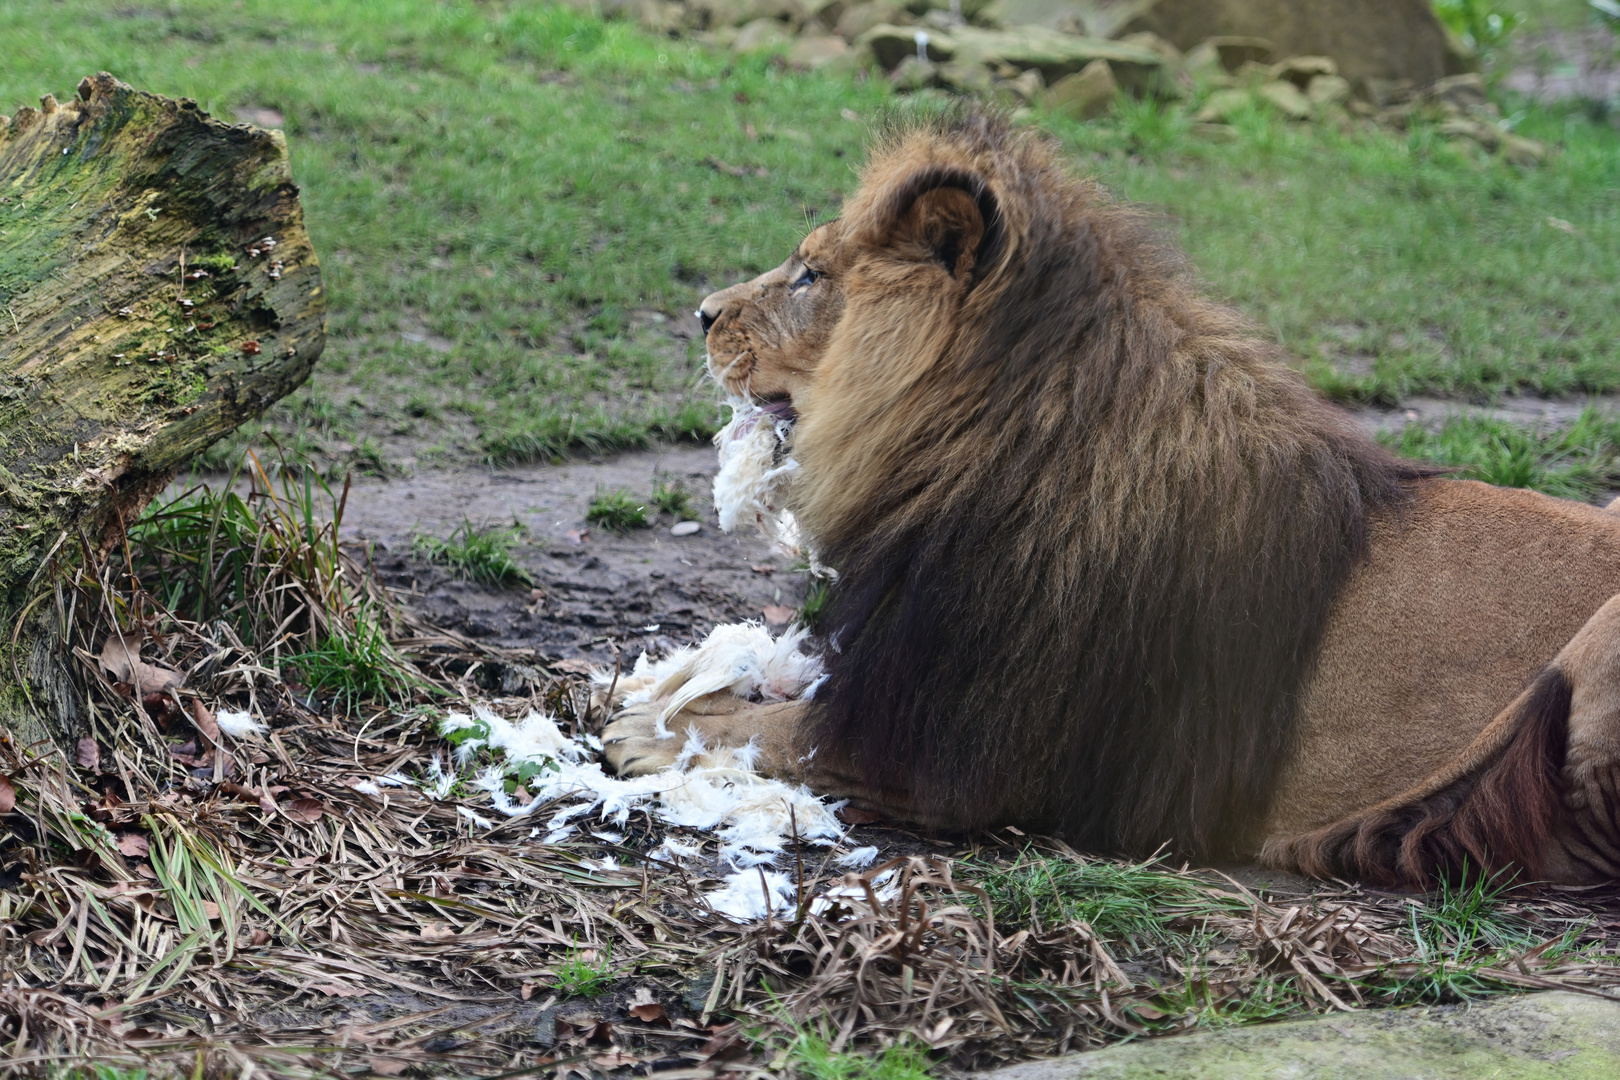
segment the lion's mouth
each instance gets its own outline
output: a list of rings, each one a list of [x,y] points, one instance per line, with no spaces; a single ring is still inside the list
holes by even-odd
[[[793,422],[796,418],[796,413],[793,406],[791,397],[787,395],[760,402],[760,408],[775,419],[780,421]]]

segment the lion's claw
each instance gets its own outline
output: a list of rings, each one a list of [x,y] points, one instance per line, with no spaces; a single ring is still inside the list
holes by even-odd
[[[673,765],[685,741],[672,734],[661,738],[657,735],[657,718],[663,707],[663,702],[649,702],[629,707],[613,719],[601,732],[605,760],[616,773],[625,776],[647,775]]]

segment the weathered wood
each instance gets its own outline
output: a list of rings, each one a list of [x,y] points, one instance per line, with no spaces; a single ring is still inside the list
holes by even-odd
[[[103,73],[81,82],[76,100],[59,105],[51,96],[0,121],[0,613],[7,632],[0,670],[0,722],[25,739],[71,739],[80,730],[80,708],[66,654],[41,603],[40,569],[53,552],[116,543],[128,521],[196,454],[302,384],[324,346],[324,293],[280,133],[214,121],[191,102],[142,93]]]

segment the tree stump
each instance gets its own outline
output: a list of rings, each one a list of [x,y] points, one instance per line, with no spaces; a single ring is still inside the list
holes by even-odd
[[[141,509],[192,457],[302,384],[323,349],[325,307],[318,262],[307,236],[281,133],[215,121],[191,102],[142,93],[103,73],[80,82],[77,99],[60,105],[51,96],[0,121],[0,613],[8,633],[0,645],[0,723],[26,743],[46,739],[68,747],[82,731],[82,703],[43,569],[52,558],[110,549]]]

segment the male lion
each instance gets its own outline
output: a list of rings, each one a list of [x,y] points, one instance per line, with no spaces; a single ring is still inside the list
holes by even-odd
[[[1009,823],[1059,832],[1081,849],[1143,854],[1167,842],[1182,857],[1256,857],[1273,866],[1392,884],[1516,865],[1525,877],[1578,883],[1615,877],[1620,855],[1620,601],[1620,518],[1578,503],[1453,479],[1392,456],[1314,394],[1241,316],[1198,295],[1139,216],[1063,170],[1045,141],[973,114],[905,130],[878,146],[840,220],[817,227],[779,268],[702,301],[711,372],[729,391],[795,411],[793,512],[822,560],[839,572],[823,622],[829,677],[809,701],[759,705],[721,693],[693,702],[669,724],[730,746],[757,739],[763,768],[902,819],[962,829]],[[657,701],[625,709],[604,733],[610,763],[631,774],[669,765],[683,741],[656,736]]]

